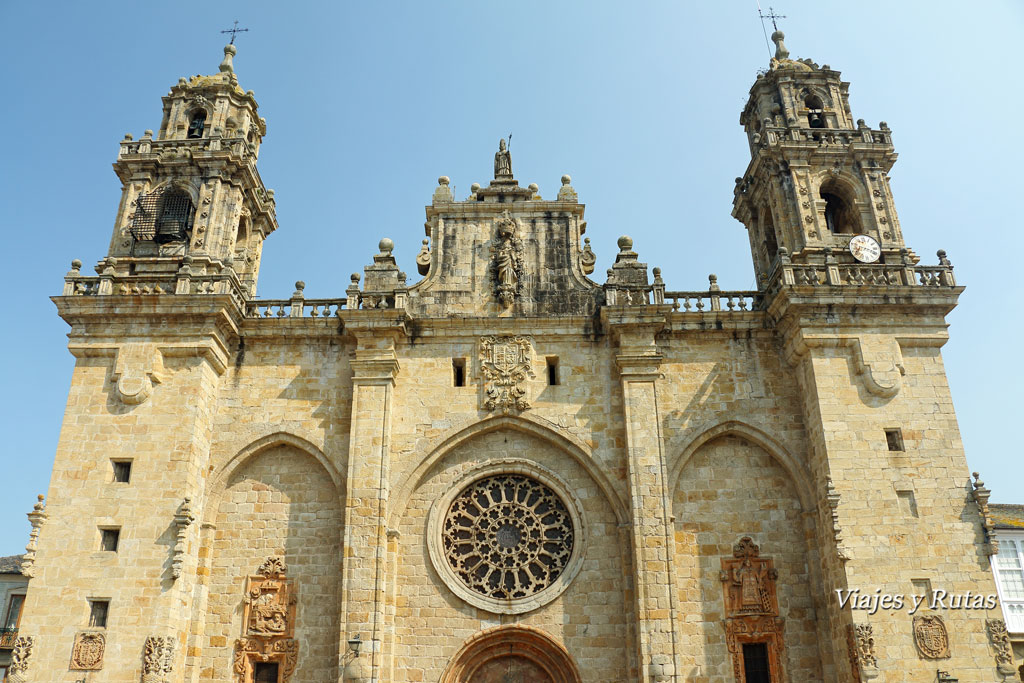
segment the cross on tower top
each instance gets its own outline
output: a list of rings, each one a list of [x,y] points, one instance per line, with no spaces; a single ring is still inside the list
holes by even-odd
[[[770,19],[772,22],[774,31],[778,31],[776,19],[783,18],[787,17],[784,15],[778,15],[774,13],[774,9],[770,5],[768,14],[763,13],[759,5],[758,7],[759,15],[762,21],[762,24],[765,19]]]
[[[241,29],[237,28],[239,22],[236,19],[233,23],[233,29],[223,30],[220,32],[223,34],[231,33],[231,38],[229,44],[233,45],[235,38],[237,33],[242,32],[246,32],[250,29],[246,28]]]

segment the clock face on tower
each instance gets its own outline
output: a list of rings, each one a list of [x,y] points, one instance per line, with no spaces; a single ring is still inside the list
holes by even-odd
[[[863,263],[874,263],[880,258],[880,246],[876,240],[867,235],[857,235],[849,242],[849,251],[857,260]]]

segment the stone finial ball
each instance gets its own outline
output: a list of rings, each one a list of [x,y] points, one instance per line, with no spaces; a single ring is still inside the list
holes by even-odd
[[[71,265],[72,269],[77,270],[81,268],[83,264],[82,265],[82,261],[78,259],[74,259],[73,261],[72,259]]]
[[[392,240],[386,237],[381,239],[379,243],[379,250],[383,253],[389,253],[394,249],[394,244]]]
[[[633,242],[632,238],[627,235],[622,235],[617,241],[618,246],[620,249],[620,251],[626,251],[631,250],[633,246]]]
[[[535,183],[530,183],[532,184],[528,185],[528,189],[532,192],[537,193],[539,190],[539,186]]]
[[[471,191],[475,193],[476,192],[481,188],[480,184],[478,183],[475,183],[471,184]]]
[[[660,276],[662,272],[660,267],[654,267],[653,269],[653,273],[655,277],[656,277]]]
[[[144,136],[151,137],[152,137],[153,133],[154,132],[150,129],[146,129],[145,131],[144,129]]]
[[[566,174],[561,177],[561,183],[564,185],[568,185],[571,183],[571,179],[570,175]]]
[[[428,238],[424,238],[422,241],[422,245],[424,246],[428,246],[429,242],[429,240]]]
[[[785,39],[785,34],[781,31],[775,31],[771,36],[771,41],[776,42]]]
[[[224,53],[233,55],[237,54],[237,48],[233,44],[229,44],[224,47]]]
[[[450,185],[449,184],[451,179],[447,176],[440,176],[438,179],[438,184],[442,186]]]
[[[305,282],[300,280],[295,282],[295,289],[299,291],[305,290],[304,289],[306,285]]]
[[[358,283],[360,279],[360,274],[358,273],[352,273],[350,277],[351,280],[353,284],[358,284]]]

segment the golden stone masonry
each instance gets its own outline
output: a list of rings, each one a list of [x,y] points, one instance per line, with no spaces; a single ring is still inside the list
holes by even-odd
[[[268,126],[234,72],[232,44],[216,74],[179,80],[164,98],[160,130],[122,140],[114,168],[124,187],[107,255],[89,276],[75,260],[56,303],[76,362],[47,502],[36,507],[25,566],[32,576],[8,680],[59,683],[81,680],[142,683],[549,682],[803,683],[936,681],[938,667],[963,683],[1016,680],[987,625],[999,609],[857,611],[835,599],[838,590],[911,594],[921,580],[952,593],[994,594],[982,501],[973,494],[940,352],[961,288],[944,253],[928,266],[905,244],[887,176],[896,159],[890,128],[853,119],[839,71],[790,58],[778,32],[776,57],[754,83],[740,117],[752,158],[735,185],[733,214],[748,231],[757,291],[723,291],[714,275],[700,291],[668,291],[661,272],[639,260],[653,236],[620,237],[614,265],[597,281],[582,205],[567,175],[552,199],[519,184],[504,140],[495,157],[495,179],[459,200],[443,176],[426,209],[426,237],[415,260],[422,279],[409,285],[389,239],[338,299],[306,299],[301,281],[287,299],[255,298],[264,241],[278,228],[273,191],[264,187],[256,163]]]

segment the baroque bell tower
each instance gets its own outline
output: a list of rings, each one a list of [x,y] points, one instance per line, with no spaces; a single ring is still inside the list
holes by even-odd
[[[180,79],[163,98],[162,121],[156,138],[150,129],[137,141],[129,134],[124,137],[114,168],[124,187],[107,256],[97,267],[98,273],[122,280],[127,277],[174,274],[185,264],[192,275],[234,277],[247,297],[255,294],[263,240],[277,228],[273,190],[266,190],[256,165],[267,122],[258,115],[258,106],[253,91],[243,91],[232,66],[236,47],[228,44],[217,74]]]
[[[733,216],[747,226],[758,284],[763,287],[774,269],[779,255],[790,255],[794,263],[853,264],[859,262],[850,251],[850,240],[861,234],[853,248],[866,244],[871,254],[861,253],[860,259],[870,258],[886,264],[917,263],[918,259],[905,248],[887,176],[896,159],[889,128],[884,121],[874,130],[861,119],[854,120],[849,103],[849,85],[828,64],[820,66],[809,59],[791,60],[781,30],[771,34],[777,48],[768,70],[759,74],[739,119],[747,134],[752,158],[744,176],[736,180]]]

